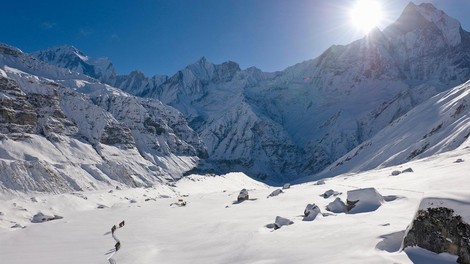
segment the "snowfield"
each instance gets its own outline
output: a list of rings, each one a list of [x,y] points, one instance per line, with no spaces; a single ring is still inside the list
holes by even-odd
[[[159,185],[152,188],[142,188],[49,195],[36,194],[12,196],[4,195],[0,201],[0,258],[2,263],[14,264],[39,263],[58,264],[109,263],[107,259],[115,244],[111,234],[111,227],[125,220],[126,225],[115,232],[121,243],[121,248],[113,257],[114,263],[258,263],[455,263],[457,257],[449,254],[437,254],[418,248],[400,249],[404,233],[418,209],[440,204],[451,206],[468,221],[470,217],[470,174],[470,143],[466,142],[456,150],[398,166],[369,171],[358,174],[345,174],[325,180],[323,185],[310,182],[294,185],[289,189],[284,189],[281,195],[267,198],[269,194],[278,188],[260,183],[238,172],[222,176],[200,176],[194,175],[184,178],[173,185]],[[378,207],[361,213],[331,213],[324,208],[337,197],[346,202],[348,192],[362,188],[374,188],[383,198]],[[303,221],[306,206],[314,202],[321,211],[313,221]],[[63,218],[40,223],[32,223],[31,219],[39,212],[51,216],[59,216]],[[295,222],[275,230],[271,228],[278,216]],[[238,192],[245,187],[249,193],[249,200],[236,203]],[[414,172],[406,172],[393,176],[392,171],[403,170],[411,167]],[[331,189],[337,194],[324,199],[323,194]],[[349,194],[356,197],[375,192],[368,191]]]

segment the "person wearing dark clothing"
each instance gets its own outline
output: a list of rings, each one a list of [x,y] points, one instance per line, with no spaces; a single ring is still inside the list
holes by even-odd
[[[120,249],[121,245],[119,240],[115,245],[115,248],[116,252]]]

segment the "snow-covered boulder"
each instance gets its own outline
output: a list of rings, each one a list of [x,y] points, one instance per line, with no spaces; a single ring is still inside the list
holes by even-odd
[[[274,190],[270,195],[269,194],[267,198],[277,196],[282,193],[284,192],[280,189],[278,189]]]
[[[45,214],[41,212],[40,212],[33,216],[31,222],[34,223],[40,223],[53,220],[61,219],[64,217],[56,215],[51,215]]]
[[[379,194],[375,188],[366,188],[353,190],[347,192],[347,211],[350,213],[356,213],[369,212],[377,210],[384,202],[383,196]]]
[[[308,204],[305,209],[304,212],[304,216],[303,221],[313,221],[317,216],[317,215],[321,213],[320,208],[315,204]]]
[[[326,210],[327,210],[334,213],[342,213],[347,211],[347,208],[345,203],[338,197],[334,201],[330,203],[326,206]]]
[[[280,217],[281,216],[276,216],[275,222],[274,225],[274,229],[276,230],[282,227],[282,226],[289,225],[293,224],[294,222],[286,218]]]
[[[237,198],[237,201],[240,202],[244,201],[249,199],[249,195],[247,190],[246,189],[242,189],[239,194]]]

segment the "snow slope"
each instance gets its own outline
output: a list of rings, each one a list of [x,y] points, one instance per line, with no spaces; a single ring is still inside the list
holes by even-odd
[[[326,169],[314,177],[321,178],[348,172],[356,172],[401,164],[414,159],[418,159],[455,149],[468,139],[470,135],[470,110],[468,102],[470,102],[470,81],[433,97],[396,120],[369,140],[364,142],[347,154],[333,163]]]
[[[107,263],[105,253],[112,249],[115,242],[110,235],[110,228],[125,219],[126,225],[116,231],[122,247],[113,257],[117,263],[313,263],[455,263],[456,257],[448,254],[437,255],[419,248],[408,248],[404,251],[399,251],[405,229],[411,222],[420,204],[432,201],[443,202],[448,205],[457,204],[456,212],[465,212],[464,219],[468,219],[470,181],[467,176],[470,166],[470,144],[466,142],[459,149],[401,165],[357,174],[345,174],[325,180],[325,184],[306,183],[292,186],[279,196],[265,198],[277,187],[270,187],[255,181],[240,173],[221,176],[188,176],[172,186],[161,186],[108,191],[98,191],[57,195],[31,194],[16,198],[3,196],[0,202],[0,259],[10,264],[43,263]],[[321,196],[326,190],[331,189],[342,193],[338,197],[344,201],[349,190],[373,187],[384,197],[385,202],[376,210],[362,213],[348,213],[328,214],[324,207],[337,197],[332,196],[326,199]],[[302,221],[305,206],[312,203],[317,204],[322,212],[312,221]],[[45,214],[58,215],[64,218],[43,223],[31,223],[30,219],[39,211]],[[294,222],[275,231],[270,228],[278,215]],[[241,188],[247,188],[251,199],[240,203],[235,203],[238,193]],[[402,170],[409,167],[415,171],[391,177],[392,170]],[[179,198],[187,202],[183,207],[173,205]],[[21,228],[9,228],[17,223]],[[455,163],[458,158],[464,162]]]

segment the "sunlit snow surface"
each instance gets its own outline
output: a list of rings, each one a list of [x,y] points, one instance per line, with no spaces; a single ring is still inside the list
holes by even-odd
[[[437,254],[418,248],[410,248],[405,251],[399,251],[404,231],[411,222],[418,208],[430,203],[442,202],[447,205],[456,207],[456,212],[463,214],[464,219],[469,219],[470,205],[470,148],[467,141],[457,150],[399,166],[370,171],[359,174],[345,174],[326,180],[324,185],[317,185],[313,182],[294,185],[279,196],[265,198],[278,187],[267,186],[238,173],[221,176],[190,176],[171,186],[161,186],[144,189],[132,189],[56,195],[40,195],[30,194],[21,198],[3,197],[0,201],[0,263],[16,264],[21,263],[73,264],[94,263],[107,263],[107,252],[115,246],[109,228],[125,219],[127,225],[117,230],[122,246],[113,258],[118,263],[282,263],[454,263],[457,257],[447,254]],[[348,190],[373,187],[385,198],[383,204],[374,211],[362,213],[344,213],[328,215],[325,206],[337,197],[346,200]],[[302,221],[305,207],[310,203],[316,203],[324,215],[320,214],[312,221]],[[64,218],[43,223],[31,223],[30,218],[39,212],[50,215],[59,215]],[[277,215],[291,220],[295,223],[276,230],[265,227],[274,224]],[[250,199],[239,203],[235,202],[241,188],[248,189]],[[330,189],[343,193],[325,199],[319,195]],[[410,168],[414,171],[392,176],[392,171]],[[179,199],[186,201],[186,206],[170,205]],[[27,227],[23,228],[9,228],[16,224]],[[455,162],[458,158],[464,162]]]

